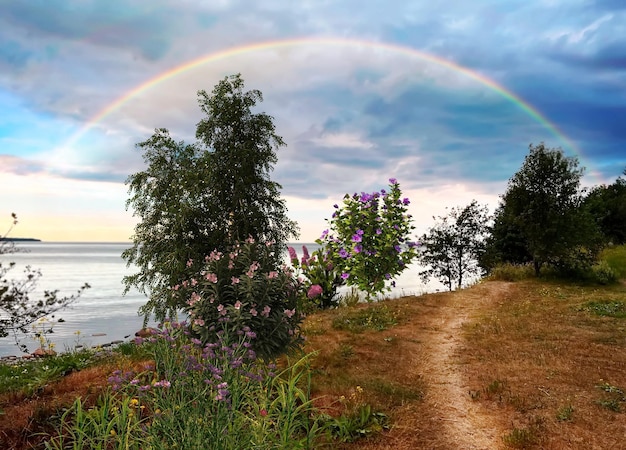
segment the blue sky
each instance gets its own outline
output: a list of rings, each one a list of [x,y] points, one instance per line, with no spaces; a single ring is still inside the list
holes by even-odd
[[[391,0],[377,1],[281,1],[179,0],[125,1],[67,0],[0,1],[0,187],[7,226],[13,211],[21,220],[13,234],[57,241],[125,241],[131,237],[135,220],[125,208],[127,176],[144,168],[136,143],[147,139],[156,127],[167,127],[177,139],[194,140],[195,125],[201,118],[195,92],[210,89],[223,77],[240,71],[248,89],[261,89],[265,100],[259,108],[274,117],[277,130],[288,145],[280,150],[272,178],[282,184],[291,217],[300,223],[302,242],[318,238],[334,205],[344,194],[385,188],[389,177],[397,178],[410,203],[418,234],[432,225],[432,216],[444,214],[446,207],[463,206],[475,199],[494,208],[531,144],[543,142],[578,157],[587,169],[584,185],[614,182],[626,166],[626,3],[621,0],[452,0],[445,2]],[[200,57],[260,43],[301,39],[301,44],[262,47],[202,64],[138,92],[97,121],[92,120],[119,99],[150,80]],[[477,78],[489,79],[529,104],[563,134],[564,139],[515,102]],[[442,59],[474,72],[476,79],[435,60]]]

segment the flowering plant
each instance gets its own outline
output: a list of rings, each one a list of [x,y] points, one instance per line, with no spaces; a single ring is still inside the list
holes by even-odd
[[[412,224],[412,216],[406,212],[410,202],[408,198],[401,198],[400,186],[396,179],[390,178],[389,192],[383,189],[379,192],[348,195],[344,196],[342,207],[334,205],[336,209],[330,221],[330,229],[324,231],[318,243],[326,247],[328,258],[348,285],[355,286],[367,293],[368,298],[391,288],[385,282],[390,281],[391,286],[395,285],[393,278],[400,274],[417,255],[416,243],[410,240],[410,233],[415,228]]]
[[[187,306],[185,310],[189,315],[192,331],[203,343],[215,341],[220,331],[248,327],[257,337],[253,343],[254,349],[260,356],[274,357],[300,345],[299,325],[303,318],[298,307],[300,284],[288,266],[277,266],[274,245],[270,243],[264,244],[256,243],[250,238],[243,244],[238,244],[225,253],[214,251],[205,258],[203,269],[198,276],[173,287],[174,292],[185,297]]]
[[[320,308],[325,309],[336,306],[337,302],[336,296],[338,287],[344,284],[344,280],[341,278],[340,273],[336,271],[333,263],[326,252],[321,248],[310,255],[307,246],[302,245],[303,255],[299,261],[296,251],[293,247],[288,247],[289,255],[293,267],[300,270],[302,274],[306,279],[304,282],[304,288],[308,301]]]

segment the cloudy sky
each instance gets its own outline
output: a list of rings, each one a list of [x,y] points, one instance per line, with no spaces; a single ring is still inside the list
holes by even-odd
[[[445,2],[393,0],[348,1],[114,0],[0,0],[0,225],[8,227],[11,212],[17,212],[21,222],[12,234],[54,241],[128,241],[136,219],[125,209],[127,176],[145,168],[135,144],[148,138],[157,127],[167,127],[176,138],[193,142],[196,123],[202,118],[195,96],[199,89],[210,91],[221,78],[240,71],[248,89],[261,89],[265,100],[259,108],[274,117],[277,130],[288,145],[280,150],[272,178],[282,184],[291,217],[300,223],[302,242],[317,239],[333,206],[344,194],[385,188],[389,177],[396,177],[409,198],[419,234],[432,224],[432,216],[445,214],[445,207],[464,205],[475,199],[494,208],[510,177],[518,170],[531,143],[543,142],[578,158],[587,169],[584,184],[612,183],[626,167],[626,2],[619,0],[449,0]]]

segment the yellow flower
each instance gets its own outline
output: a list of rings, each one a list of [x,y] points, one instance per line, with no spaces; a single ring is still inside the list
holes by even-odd
[[[136,407],[139,403],[139,400],[135,398],[134,398],[130,400],[130,406]]]
[[[114,436],[117,434],[115,430],[113,429],[111,429],[110,432],[111,435]]]
[[[356,391],[359,393],[363,393],[363,388],[360,386],[356,386]]]

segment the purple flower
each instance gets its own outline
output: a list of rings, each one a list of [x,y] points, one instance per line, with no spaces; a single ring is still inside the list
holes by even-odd
[[[363,236],[364,232],[364,231],[360,229],[358,230],[357,230],[356,234],[360,236]]]
[[[362,240],[362,236],[358,234],[356,234],[352,236],[352,241],[356,243],[361,242]]]
[[[410,204],[410,200],[408,198],[404,198],[402,202],[404,205],[408,205]]]
[[[291,260],[295,265],[294,261],[294,259],[296,263],[298,259],[297,253],[293,247],[288,247],[288,252]]]
[[[384,275],[387,280],[389,280],[391,277],[392,276],[388,273],[387,273]]]
[[[397,179],[395,178],[390,178],[389,181],[390,184],[394,185],[398,184]]]
[[[401,247],[399,245],[395,245],[394,248],[398,253],[401,252]]]
[[[362,250],[362,246],[360,245],[356,245],[353,250],[355,254],[357,254],[361,252]]]
[[[375,230],[377,231],[375,231],[377,235],[378,235],[382,234],[382,230],[379,228],[377,229]]]
[[[338,204],[334,204],[333,206],[334,208],[338,208],[339,207]]]
[[[345,273],[345,272],[341,274],[341,278],[344,280],[348,279],[350,275],[349,273]]]
[[[343,248],[342,247],[339,251],[339,256],[342,258],[347,258],[349,255],[347,251]]]
[[[305,244],[304,246],[303,244],[302,248],[303,252],[303,259],[307,260],[311,258],[310,257],[308,249]]]

